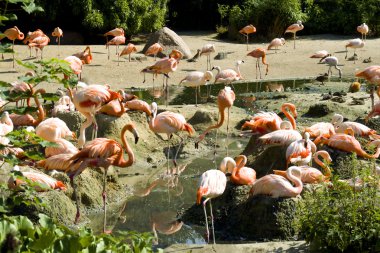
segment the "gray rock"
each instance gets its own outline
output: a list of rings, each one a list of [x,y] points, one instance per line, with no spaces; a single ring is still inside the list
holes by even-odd
[[[219,52],[214,58],[215,60],[219,60],[226,59],[228,55],[226,52]]]
[[[163,51],[165,53],[159,52],[158,57],[165,57],[164,53],[169,54],[173,49],[179,50],[183,53],[183,57],[184,59],[191,58],[191,53],[190,49],[180,36],[178,36],[175,32],[170,29],[166,27],[165,27],[161,29],[150,35],[150,36],[145,46],[142,51],[144,54],[148,48],[155,43],[158,43],[162,45],[164,49]]]
[[[327,104],[317,104],[310,106],[308,112],[307,111],[306,116],[311,117],[321,117],[325,116],[331,112],[332,111],[328,106]]]

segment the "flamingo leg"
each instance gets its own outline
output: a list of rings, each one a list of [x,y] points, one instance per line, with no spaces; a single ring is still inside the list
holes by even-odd
[[[58,56],[60,56],[60,37],[58,37]]]
[[[211,223],[213,238],[213,242],[214,246],[216,244],[215,241],[215,237],[214,222],[214,218],[212,208],[212,203],[211,198],[209,203],[210,207],[210,211],[211,219]]]
[[[194,106],[198,107],[197,102],[198,93],[198,89],[201,87],[197,86],[195,88],[195,101],[196,105]]]
[[[118,66],[120,66],[120,55],[118,54],[117,53],[118,57]]]
[[[104,170],[103,187],[102,197],[103,201],[103,233],[107,232],[106,231],[106,201],[107,197],[106,192],[106,188],[107,172],[108,167],[105,167]]]
[[[73,197],[75,198],[77,211],[76,212],[76,216],[74,222],[74,224],[77,224],[80,218],[80,206],[79,202],[80,204],[79,198],[77,192],[76,185],[75,187],[74,180],[75,174],[71,175],[70,176],[70,183],[73,189]]]
[[[14,39],[12,42],[12,48],[13,54],[12,52],[13,60],[13,68],[15,68],[15,60],[14,53],[15,55],[14,48]]]
[[[93,122],[94,126],[93,131],[93,139],[97,138],[98,125],[96,119],[95,114],[91,115],[93,116]]]
[[[177,164],[176,159],[178,155],[179,152],[184,140],[180,135],[176,134],[181,140],[179,144],[178,143],[178,147],[173,161],[175,167],[177,167]]]
[[[260,79],[262,79],[261,71],[259,59],[261,58],[258,58],[257,60],[258,70],[259,68]]]
[[[31,52],[31,47],[29,47],[30,57],[29,55],[30,59],[32,57]]]
[[[108,60],[110,60],[110,49],[109,45],[107,45],[108,51]],[[107,40],[108,41],[108,37]],[[108,43],[109,42],[107,42],[107,43]]]
[[[258,59],[256,62],[256,79],[258,79]]]
[[[131,54],[129,54],[129,63],[131,60]]]
[[[294,50],[296,47],[295,46],[296,34],[295,32],[293,38],[294,36]]]
[[[248,34],[245,35],[246,37],[247,51],[250,49],[248,49],[248,45],[249,35]]]
[[[206,204],[209,199],[210,198],[206,199],[203,203],[203,208],[205,217],[206,227],[206,233],[207,243],[209,243],[209,232],[208,221],[207,217]]]
[[[227,137],[226,150],[226,156],[228,156],[228,151],[229,151],[228,147],[229,143],[229,122],[230,108],[228,108],[227,121],[227,135],[226,139]]]
[[[170,170],[169,167],[169,160],[170,146],[170,142],[171,136],[168,140],[168,144],[167,155],[167,174],[169,175]]]

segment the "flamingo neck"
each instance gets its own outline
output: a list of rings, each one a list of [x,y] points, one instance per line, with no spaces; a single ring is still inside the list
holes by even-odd
[[[329,167],[322,162],[319,158],[319,156],[324,157],[322,158],[327,159],[327,156],[323,155],[323,153],[321,153],[317,152],[314,158],[315,162],[323,169],[325,173],[324,174],[325,178],[330,178],[331,176],[331,171]]]
[[[34,94],[34,99],[38,109],[38,119],[36,121],[36,125],[37,125],[44,120],[45,116],[45,113],[43,108],[38,99],[37,94],[41,93],[45,93],[45,90],[43,89],[38,89]]]
[[[287,111],[287,108],[289,108],[289,106],[285,104],[285,106],[284,104],[281,108],[282,113],[283,112],[290,122],[293,128],[293,130],[296,130],[296,122],[293,115],[291,114]]]
[[[221,115],[218,123],[209,127],[200,135],[199,140],[200,141],[202,141],[205,137],[207,133],[213,129],[219,128],[223,125],[225,117],[225,108],[223,107],[224,108],[220,108],[219,111],[220,115]]]
[[[300,194],[302,192],[303,188],[303,184],[301,180],[297,177],[293,175],[293,168],[292,167],[288,168],[288,169],[286,173],[288,179],[295,184],[295,188],[294,186],[293,189],[294,193]]]
[[[266,63],[266,57],[265,52],[262,56],[262,62],[265,66],[266,64],[266,75],[267,75],[269,68],[269,64]]]
[[[222,161],[219,167],[220,170],[224,173],[232,173],[233,168],[237,167],[236,166],[236,163],[234,159],[230,157],[225,157]],[[232,166],[232,170],[231,168]]]
[[[118,157],[116,161],[117,161],[115,165],[119,167],[128,167],[132,165],[135,160],[135,157],[133,152],[131,148],[126,139],[126,132],[127,130],[131,131],[131,125],[127,124],[128,125],[124,126],[121,132],[121,138],[123,146],[128,156],[128,160],[125,160],[123,154],[124,152],[120,152]]]

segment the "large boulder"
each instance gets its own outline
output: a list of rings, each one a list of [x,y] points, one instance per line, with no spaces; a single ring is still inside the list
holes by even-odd
[[[142,51],[144,53],[146,52],[149,47],[155,43],[159,43],[163,46],[164,50],[157,55],[160,57],[165,57],[164,53],[168,54],[174,49],[181,51],[183,53],[183,57],[184,59],[189,58],[191,57],[191,53],[190,49],[180,36],[178,36],[175,32],[170,29],[166,27],[163,28],[150,35],[148,41]]]

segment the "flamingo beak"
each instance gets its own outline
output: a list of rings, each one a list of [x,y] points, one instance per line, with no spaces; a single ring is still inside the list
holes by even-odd
[[[72,132],[72,138],[73,140],[77,140],[77,136],[76,136],[75,132]]]
[[[135,144],[137,144],[139,139],[139,135],[136,129],[133,128],[132,131],[133,134],[135,139]]]

